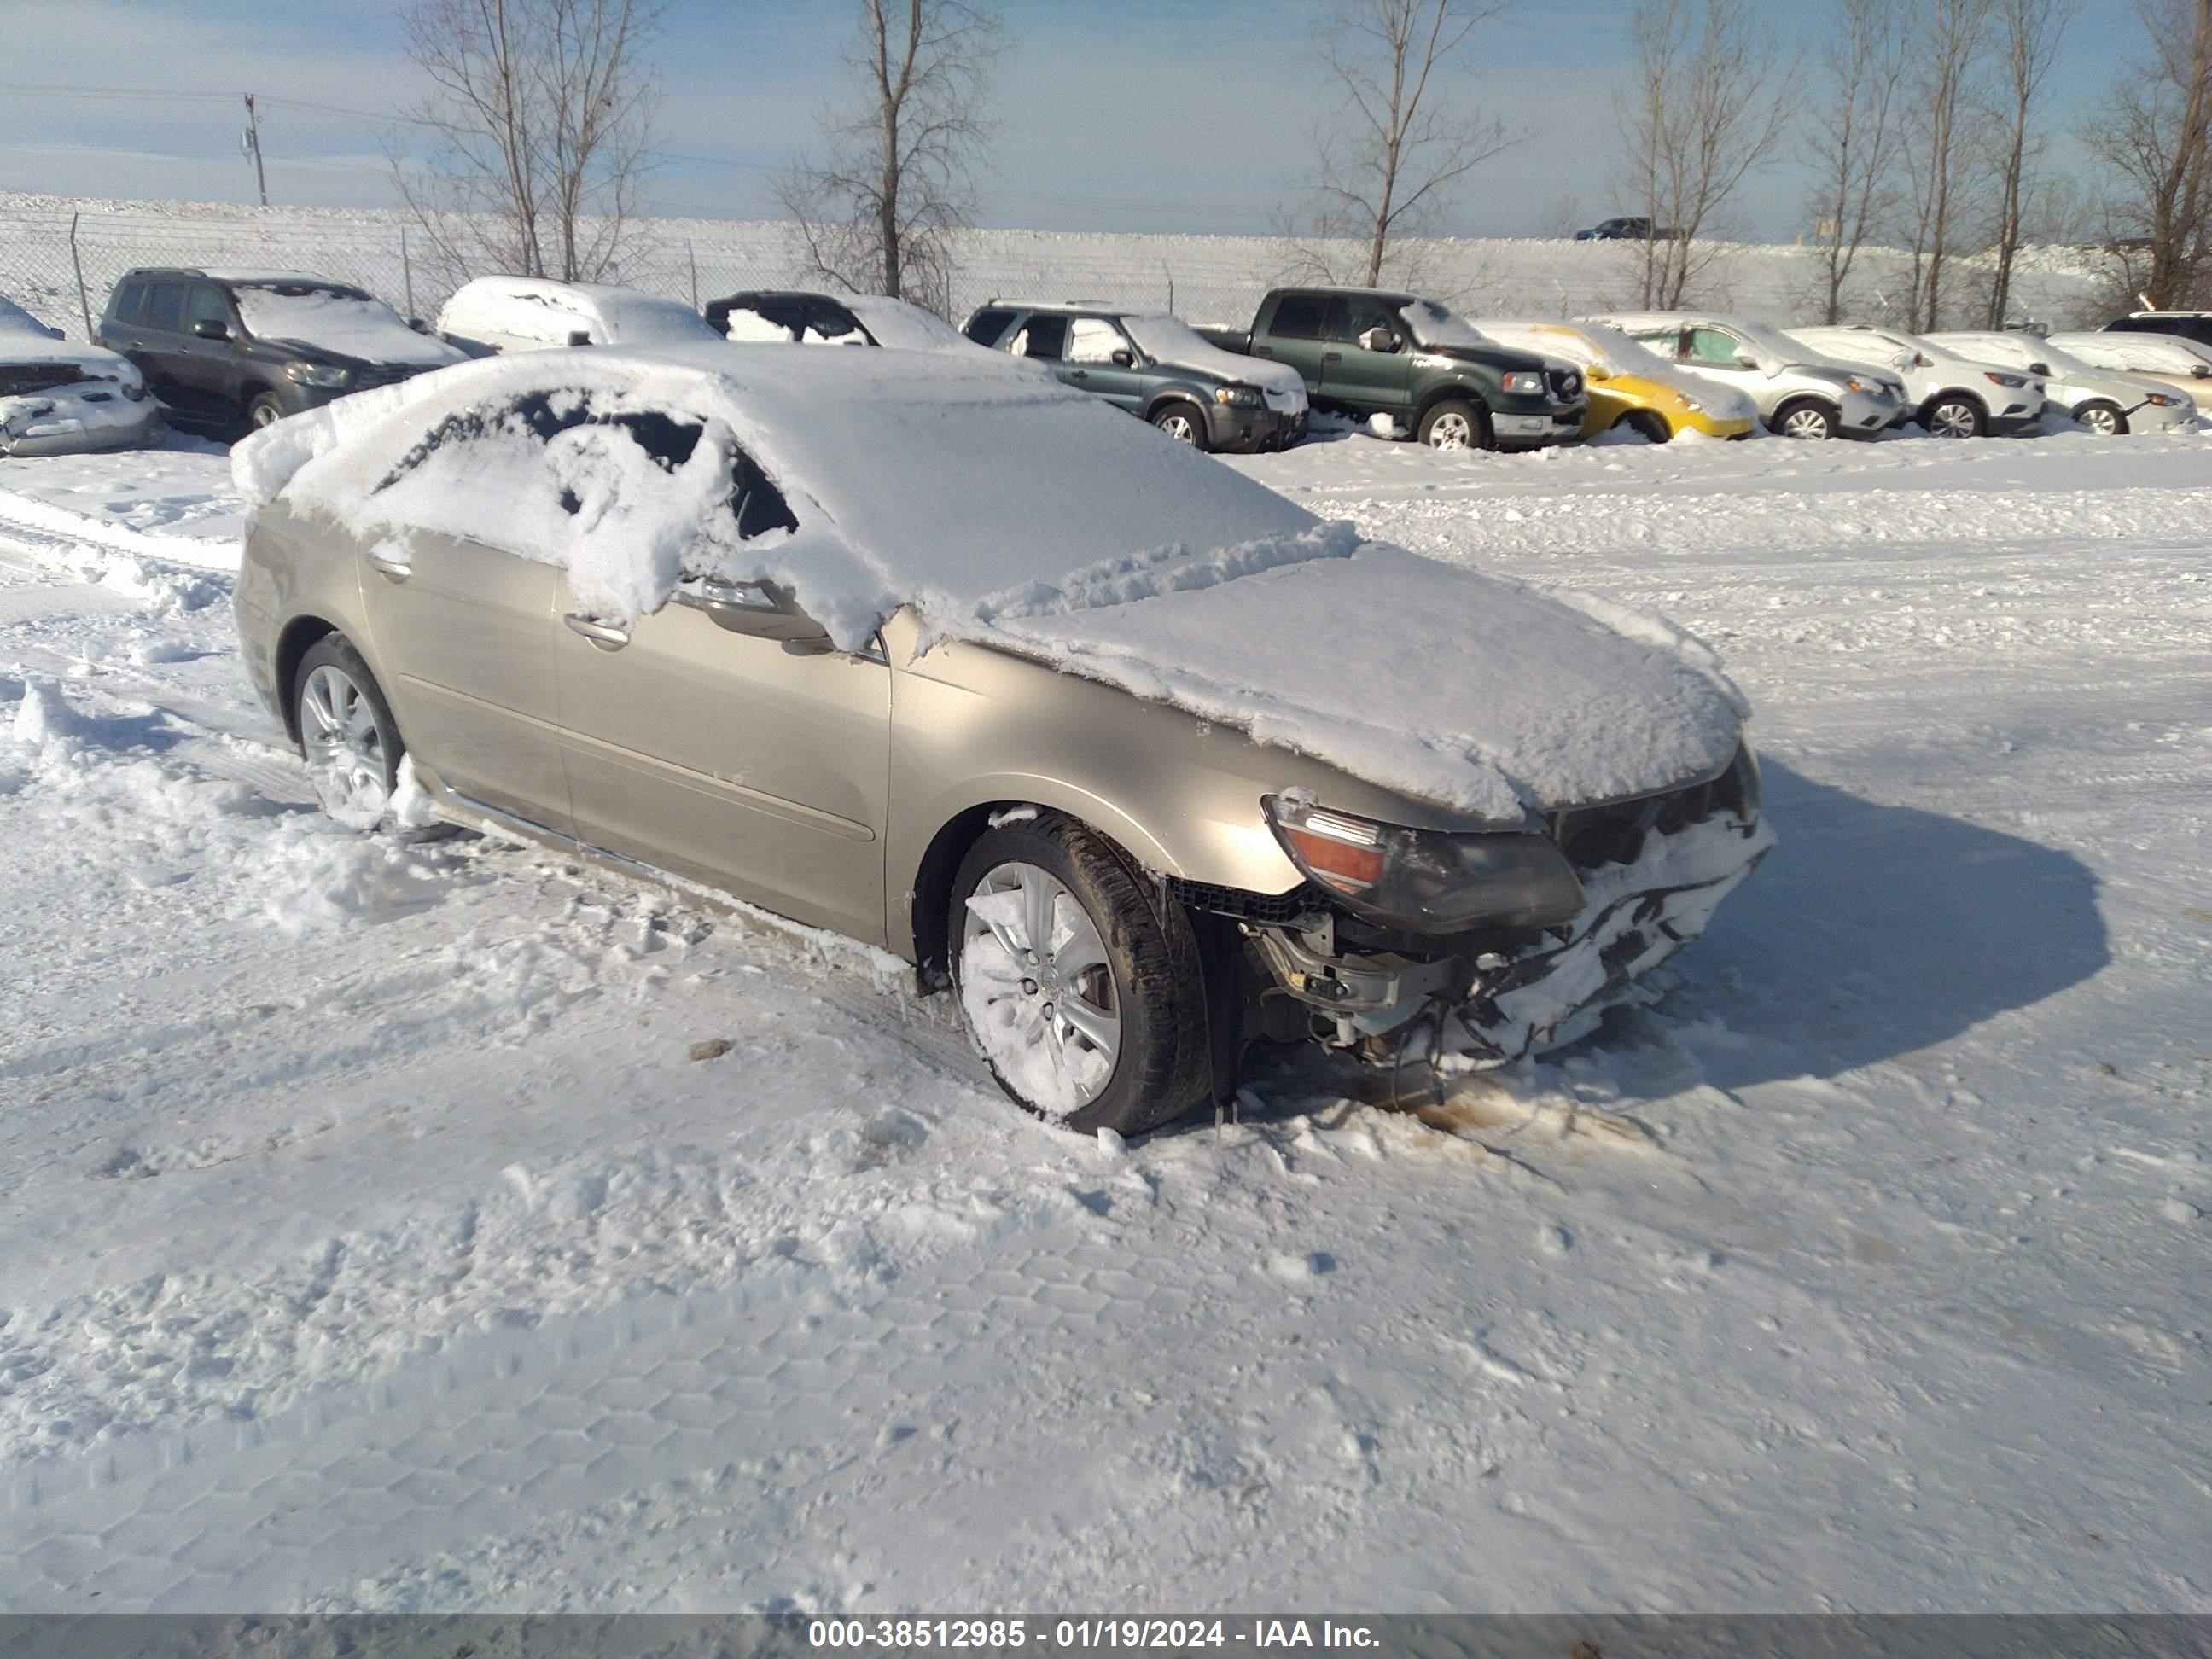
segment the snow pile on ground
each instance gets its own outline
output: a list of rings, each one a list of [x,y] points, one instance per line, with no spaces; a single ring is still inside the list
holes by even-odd
[[[241,320],[249,332],[264,340],[295,343],[377,364],[444,366],[463,360],[459,349],[413,330],[385,302],[322,288],[307,288],[294,283],[283,286],[239,285],[234,291]]]
[[[127,456],[68,456],[12,460],[0,466],[0,533],[42,547],[58,561],[82,569],[122,552],[158,563],[226,572],[236,569],[247,503],[233,484],[228,454],[216,444],[171,434],[158,448],[130,452]]]

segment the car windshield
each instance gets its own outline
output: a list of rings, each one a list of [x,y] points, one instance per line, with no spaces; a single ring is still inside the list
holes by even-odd
[[[1548,351],[1555,341],[1562,350],[1571,349],[1587,367],[1601,364],[1616,374],[1627,374],[1663,381],[1671,379],[1673,366],[1642,344],[1618,330],[1601,325],[1587,325],[1568,333],[1546,332],[1541,337]]]
[[[1808,354],[1808,347],[1766,325],[1731,320],[1727,325],[1729,329],[1755,346],[1760,352],[1785,362],[1802,362]],[[1833,358],[1837,354],[1830,349],[1814,354]],[[1893,355],[1885,349],[1881,356]]]
[[[1414,299],[1399,307],[1399,315],[1405,320],[1415,342],[1427,347],[1483,347],[1495,343],[1471,325],[1446,308],[1427,300]]]

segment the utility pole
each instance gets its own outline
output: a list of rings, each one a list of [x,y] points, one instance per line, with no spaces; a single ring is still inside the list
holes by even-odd
[[[244,102],[247,118],[247,125],[242,138],[242,148],[252,158],[255,166],[260,206],[265,208],[268,204],[265,176],[258,131],[258,120],[254,94],[244,94]]]

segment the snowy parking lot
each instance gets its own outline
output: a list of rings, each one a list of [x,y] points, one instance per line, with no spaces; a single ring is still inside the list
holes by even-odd
[[[227,600],[242,510],[216,447],[0,465],[0,1491],[7,1609],[793,1609],[1327,1606],[1385,1610],[2212,1610],[2202,1518],[2212,1497],[2212,437],[1611,444],[1505,458],[1337,436],[1231,464],[1314,510],[1426,555],[1664,612],[1715,647],[1752,699],[1778,849],[1664,976],[1665,999],[1570,1050],[1431,1097],[1294,1053],[1269,1066],[1241,1123],[1194,1121],[1127,1146],[1074,1138],[1024,1117],[992,1085],[946,1012],[871,951],[702,908],[612,872],[467,837],[407,845],[331,825],[243,679]]]

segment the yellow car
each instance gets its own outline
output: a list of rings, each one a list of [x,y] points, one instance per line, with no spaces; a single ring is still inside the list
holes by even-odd
[[[1619,331],[1601,325],[1481,320],[1473,326],[1501,343],[1565,361],[1583,368],[1588,386],[1588,402],[1582,432],[1585,439],[1619,427],[1640,433],[1653,443],[1664,442],[1686,429],[1721,439],[1743,439],[1757,426],[1758,412],[1751,399],[1739,390],[1688,380],[1660,357]]]

